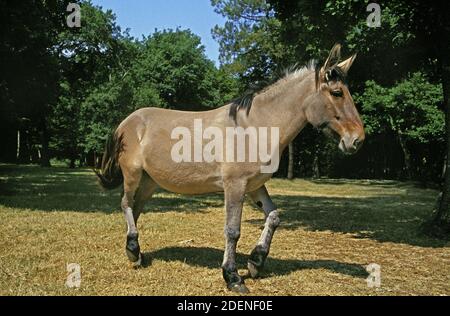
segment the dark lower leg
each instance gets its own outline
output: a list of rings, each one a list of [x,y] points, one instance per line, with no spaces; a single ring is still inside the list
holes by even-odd
[[[131,262],[135,263],[135,264],[139,265],[141,260],[140,248],[138,240],[138,232],[136,226],[135,217],[133,213],[133,209],[131,207],[133,204],[133,192],[125,192],[122,201],[122,207],[127,225],[126,252],[127,256]]]
[[[141,257],[140,248],[138,240],[138,233],[129,233],[128,235],[127,233],[126,246],[126,252],[127,256],[131,262],[138,264],[140,264]]]
[[[128,228],[127,235],[126,252],[128,257],[131,262],[134,262],[135,266],[139,266],[144,264],[142,254],[141,255],[138,239],[137,222],[147,200],[150,199],[156,188],[156,184],[145,172],[141,179],[141,181],[134,197],[132,211],[131,210],[132,216],[130,216],[130,211],[125,208],[125,217],[127,222]],[[130,206],[129,199],[131,198],[131,194],[126,196],[127,201],[125,201],[124,206]]]
[[[247,293],[248,291],[244,284],[243,278],[238,273],[236,265],[236,251],[237,245],[240,235],[240,231],[242,210],[244,193],[244,188],[238,189],[240,186],[234,185],[229,189],[225,189],[225,203],[226,213],[225,236],[226,242],[223,262],[222,267],[223,276],[228,288],[233,291],[240,293]]]
[[[256,277],[262,269],[269,252],[272,239],[279,222],[278,212],[276,211],[276,207],[273,203],[269,195],[265,186],[264,186],[253,192],[248,194],[258,207],[263,210],[266,218],[264,228],[259,240],[258,240],[257,244],[251,253],[248,262],[248,268],[251,276]]]
[[[238,275],[236,264],[236,251],[237,243],[239,239],[240,235],[240,231],[233,230],[229,228],[225,230],[226,246],[224,256],[224,260],[222,266],[222,270],[224,279],[229,289],[233,289],[234,287],[238,286],[243,283],[242,277]]]
[[[269,253],[270,249],[271,242],[275,231],[279,223],[278,211],[274,210],[275,211],[270,212],[266,219],[265,225],[262,234],[255,247],[251,253],[248,262],[248,269],[251,275],[254,279],[260,273],[264,266],[265,261]]]

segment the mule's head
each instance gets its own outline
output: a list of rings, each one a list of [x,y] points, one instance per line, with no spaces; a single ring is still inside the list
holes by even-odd
[[[348,88],[345,80],[348,72],[357,54],[343,61],[340,60],[340,45],[336,44],[332,49],[324,65],[316,73],[316,84],[317,91],[311,98],[310,104],[305,110],[306,118],[313,126],[322,130],[329,136],[333,136],[339,140],[339,148],[346,154],[351,154],[356,152],[361,146],[365,138],[365,134],[363,125]]]

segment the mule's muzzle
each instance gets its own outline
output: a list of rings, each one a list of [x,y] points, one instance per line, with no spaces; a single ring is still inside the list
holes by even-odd
[[[364,135],[353,135],[345,134],[340,140],[339,144],[339,148],[344,154],[348,154],[348,155],[356,153],[360,148],[362,145],[364,141]]]

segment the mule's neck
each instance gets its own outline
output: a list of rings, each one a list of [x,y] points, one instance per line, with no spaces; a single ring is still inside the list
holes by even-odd
[[[302,78],[289,78],[283,79],[265,92],[255,96],[250,113],[243,123],[247,126],[253,126],[278,127],[280,138],[280,154],[284,149],[299,133],[307,124],[305,109],[309,105],[308,99],[316,93],[314,71],[309,70]]]

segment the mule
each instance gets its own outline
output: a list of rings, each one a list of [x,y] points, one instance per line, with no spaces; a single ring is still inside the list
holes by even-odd
[[[137,221],[144,205],[158,187],[172,192],[184,194],[198,194],[223,192],[225,205],[225,247],[222,267],[223,277],[229,290],[241,293],[248,292],[243,279],[238,273],[236,265],[236,248],[240,235],[241,219],[244,197],[248,195],[265,214],[265,224],[260,237],[248,259],[248,269],[251,277],[258,277],[267,258],[274,233],[280,222],[278,211],[271,199],[264,184],[271,178],[273,172],[260,172],[263,165],[267,166],[270,162],[259,159],[255,161],[226,161],[218,159],[213,161],[174,161],[171,153],[178,139],[173,139],[173,129],[181,127],[195,134],[194,120],[201,120],[203,126],[211,126],[224,131],[230,127],[276,127],[279,131],[278,139],[269,141],[276,149],[276,162],[283,151],[308,123],[338,139],[338,148],[346,154],[356,153],[365,139],[364,128],[346,83],[346,77],[356,55],[341,61],[340,45],[336,44],[331,50],[327,59],[321,68],[313,63],[288,73],[275,83],[254,94],[251,99],[236,101],[210,111],[190,112],[148,107],[139,109],[123,120],[107,143],[102,162],[101,170],[96,172],[104,188],[111,189],[123,184],[123,194],[121,205],[127,224],[126,253],[130,261],[139,266],[143,261],[138,240]]]

